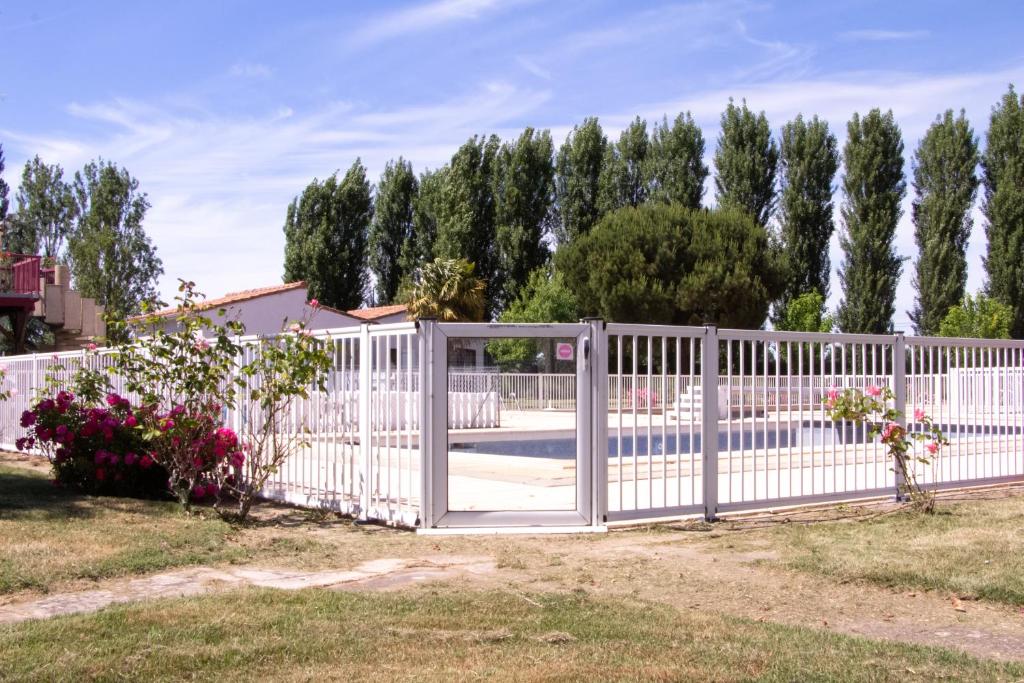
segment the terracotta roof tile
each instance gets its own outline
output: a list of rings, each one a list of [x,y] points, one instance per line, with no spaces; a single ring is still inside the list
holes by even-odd
[[[347,314],[365,321],[370,321],[400,313],[404,313],[408,310],[405,304],[397,304],[395,305],[383,306],[355,309],[347,311]]]
[[[221,297],[212,299],[205,299],[197,301],[195,306],[196,310],[207,310],[219,308],[232,304],[269,295],[306,287],[305,281],[297,281],[289,283],[240,291],[227,294]],[[177,307],[170,307],[152,313],[161,318],[177,314]]]

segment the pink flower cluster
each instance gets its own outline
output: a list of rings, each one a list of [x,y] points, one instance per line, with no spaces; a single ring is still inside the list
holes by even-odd
[[[153,412],[147,417],[160,433],[152,444],[177,478],[178,483],[190,482],[192,499],[198,501],[214,499],[220,494],[219,480],[232,484],[236,472],[245,463],[245,456],[234,431],[218,424],[219,405],[212,405],[203,410],[193,411],[178,403],[165,413]]]
[[[52,398],[42,399],[21,415],[21,424],[28,432],[16,444],[21,449],[38,448],[49,456],[54,467],[55,483],[93,493],[112,493],[120,495],[158,495],[166,490],[167,475],[147,446],[143,433],[137,428],[139,421],[129,400],[115,393],[107,394],[100,406],[86,406],[70,391],[60,391]]]
[[[827,397],[825,401],[825,407],[830,410],[834,409],[840,395],[840,390],[836,387],[831,387],[827,393]]]
[[[656,407],[659,402],[659,397],[657,393],[647,388],[638,388],[633,390],[631,398],[634,405],[638,408]]]

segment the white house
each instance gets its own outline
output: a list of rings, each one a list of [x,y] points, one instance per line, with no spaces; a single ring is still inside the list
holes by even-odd
[[[237,321],[244,325],[247,334],[273,335],[282,331],[292,322],[306,318],[310,330],[357,327],[363,323],[384,324],[408,321],[407,307],[402,304],[355,309],[343,311],[320,304],[315,311],[308,304],[309,298],[306,282],[298,281],[290,283],[230,293],[218,298],[202,300],[196,303],[196,309],[209,319],[218,323]],[[486,339],[453,339],[448,354],[451,367],[484,369]],[[176,308],[167,308],[155,313],[165,331],[171,331],[175,326]],[[390,348],[389,360],[393,364],[397,363],[400,355],[405,366],[405,349]],[[413,367],[418,365],[418,348],[414,348],[412,362]],[[217,315],[220,308],[225,310],[225,316]]]
[[[196,309],[202,312],[204,316],[215,322],[237,321],[243,323],[247,334],[271,335],[281,332],[291,322],[313,316],[308,322],[310,329],[320,329],[358,326],[363,320],[342,311],[321,305],[313,312],[308,305],[308,293],[306,283],[302,281],[229,293],[219,298],[200,300],[196,305]],[[163,320],[162,325],[165,331],[171,331],[175,326],[176,308],[166,308],[154,314]],[[217,315],[220,308],[226,311],[223,317]]]
[[[480,369],[484,368],[486,340],[478,338],[451,339],[448,357],[450,366],[455,367]],[[403,304],[392,305],[348,310],[347,314],[355,317],[363,322],[383,324],[408,321],[408,314],[407,307]],[[414,365],[417,355],[414,350]],[[395,352],[392,350],[393,360]]]

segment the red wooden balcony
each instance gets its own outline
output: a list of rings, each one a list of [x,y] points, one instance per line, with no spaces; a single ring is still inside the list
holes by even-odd
[[[48,276],[52,277],[52,269],[45,269],[41,268],[42,257],[35,255],[5,253],[0,255],[0,295],[6,294],[25,295],[41,295],[40,279],[41,275],[48,275],[44,271],[51,271]]]

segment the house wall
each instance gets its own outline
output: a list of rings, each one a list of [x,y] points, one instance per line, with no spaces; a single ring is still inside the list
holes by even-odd
[[[304,287],[275,293],[242,301],[225,306],[227,313],[222,317],[217,315],[217,309],[205,310],[202,315],[215,322],[238,321],[245,325],[247,334],[271,335],[281,332],[288,322],[295,321],[309,312],[307,305],[307,291]],[[362,322],[351,316],[320,309],[313,317],[309,324],[310,329],[321,329],[345,327],[356,327]],[[170,317],[162,325],[165,331],[172,331],[177,323]]]

